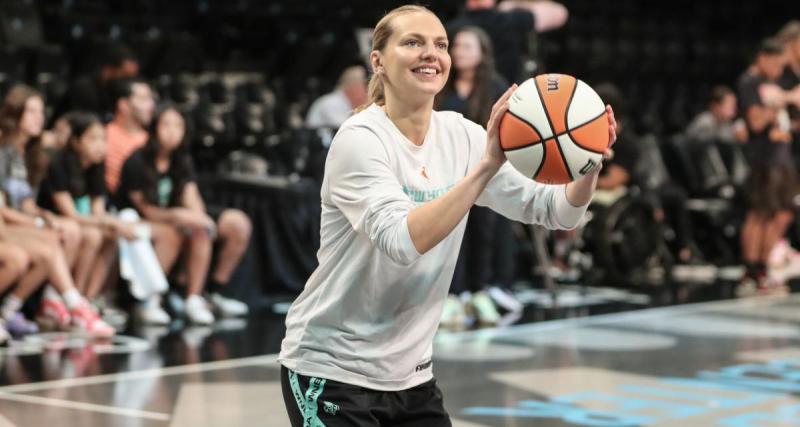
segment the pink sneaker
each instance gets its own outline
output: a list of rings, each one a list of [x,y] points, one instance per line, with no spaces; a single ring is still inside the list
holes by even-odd
[[[792,253],[792,249],[789,244],[787,239],[780,239],[773,247],[770,252],[768,258],[768,265],[774,268],[783,267],[787,264]]]
[[[58,330],[63,331],[68,330],[71,323],[71,317],[69,311],[63,302],[57,299],[49,298],[42,298],[40,308],[36,320],[42,328],[44,330]]]
[[[70,311],[72,318],[72,322],[75,328],[88,334],[96,338],[109,338],[117,333],[114,328],[103,321],[90,305],[86,303],[82,303]]]

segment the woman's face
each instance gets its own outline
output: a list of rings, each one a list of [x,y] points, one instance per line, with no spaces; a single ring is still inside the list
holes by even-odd
[[[157,132],[157,139],[161,148],[169,152],[175,150],[181,143],[185,134],[185,124],[181,115],[174,110],[170,109],[161,114],[158,119]]]
[[[52,130],[55,137],[55,147],[60,149],[66,145],[71,135],[71,130],[69,122],[63,118],[59,118],[55,123]]]
[[[372,51],[373,68],[382,73],[387,92],[399,97],[418,96],[422,95],[431,99],[444,87],[451,65],[451,61],[448,51],[448,43],[446,31],[437,17],[430,13],[414,12],[398,16],[392,20],[391,24],[394,30],[383,51]]]
[[[728,121],[733,120],[736,116],[737,111],[736,96],[733,94],[728,94],[723,97],[718,106],[718,114],[723,120]]]
[[[483,57],[478,36],[472,32],[468,31],[460,31],[454,38],[452,49],[452,55],[453,67],[457,70],[461,71],[468,70],[475,70],[481,62]]]
[[[86,159],[89,164],[98,164],[103,162],[106,154],[106,141],[105,130],[101,123],[98,122],[93,124],[79,137],[78,146],[79,155],[80,155],[82,159]]]
[[[29,137],[35,137],[41,135],[43,128],[45,119],[44,114],[44,104],[42,98],[37,96],[33,96],[26,101],[24,110],[20,120],[19,126],[20,132]]]

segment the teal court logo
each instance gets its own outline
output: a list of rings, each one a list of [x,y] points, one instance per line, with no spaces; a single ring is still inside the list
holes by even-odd
[[[328,401],[323,401],[323,403],[324,411],[329,414],[333,416],[337,415],[336,414],[339,410],[339,406],[335,404]]]

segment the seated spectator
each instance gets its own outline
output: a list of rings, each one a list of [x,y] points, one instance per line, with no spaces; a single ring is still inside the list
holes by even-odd
[[[114,329],[101,320],[98,315],[81,295],[77,285],[88,279],[91,258],[77,256],[94,245],[97,240],[91,230],[79,227],[76,222],[55,215],[36,205],[35,196],[38,186],[45,174],[44,170],[46,166],[39,139],[44,121],[44,105],[42,95],[23,84],[12,88],[7,95],[0,110],[0,188],[4,193],[4,204],[0,205],[0,215],[9,225],[7,232],[12,240],[22,246],[36,262],[41,264],[24,282],[19,284],[13,295],[17,300],[14,305],[20,304],[47,279],[52,286],[46,286],[39,314],[40,323],[63,328],[71,324],[91,334],[99,336],[109,336],[115,333]],[[72,276],[70,267],[74,269],[76,280]],[[51,230],[39,230],[46,227]]]
[[[30,257],[23,248],[8,241],[8,237],[4,221],[0,218],[0,294],[5,293],[9,288],[29,271],[31,262]],[[19,299],[11,294],[5,300],[3,306],[0,310],[0,345],[4,345],[10,339],[12,334],[9,330],[13,331],[15,322],[21,324],[20,332],[13,335],[23,335],[37,332],[38,328],[35,323],[28,321],[19,310],[22,305],[12,302]]]
[[[732,89],[725,86],[716,86],[712,90],[707,110],[698,114],[687,128],[687,135],[691,140],[704,142],[713,141],[728,142],[726,143],[743,142],[746,138],[746,130],[743,123],[734,121],[736,117],[736,96]]]
[[[54,123],[52,129],[42,132],[41,142],[44,149],[51,152],[59,150],[65,147],[69,138],[71,131],[69,123],[75,112],[68,112],[59,117]]]
[[[179,243],[178,248],[186,248],[186,305],[186,314],[192,322],[203,324],[213,323],[214,318],[207,308],[205,299],[201,295],[204,288],[211,262],[212,247],[216,239],[221,243],[218,259],[213,269],[208,289],[211,306],[222,316],[235,316],[247,314],[248,308],[244,303],[221,295],[248,245],[251,231],[251,223],[245,214],[235,209],[224,209],[213,219],[208,213],[198,188],[192,160],[188,152],[185,121],[181,113],[173,106],[164,106],[155,116],[150,131],[151,138],[145,146],[131,155],[124,165],[119,190],[119,194],[124,206],[132,206],[149,222],[170,225],[166,234]],[[165,270],[169,272],[180,254],[176,251],[165,265]]]
[[[648,171],[637,167],[641,154],[637,142],[640,138],[627,126],[628,118],[623,95],[616,86],[607,84],[598,84],[595,88],[600,97],[613,107],[617,124],[617,142],[614,146],[614,155],[610,160],[606,160],[598,178],[597,191],[595,199],[612,201],[624,194],[630,186],[636,185],[643,191],[643,195],[653,205],[656,221],[668,225],[674,232],[675,238],[667,242],[674,257],[682,263],[699,260],[700,254],[694,243],[690,217],[685,205],[688,198],[687,191],[674,182],[668,180],[653,188],[644,185],[649,176]]]
[[[117,191],[122,167],[131,153],[144,146],[148,139],[147,129],[150,125],[155,107],[154,97],[150,85],[142,79],[131,78],[112,81],[110,87],[110,96],[115,109],[113,120],[106,127],[107,148],[105,164],[105,172],[106,187],[113,197]]]
[[[337,85],[334,91],[322,96],[313,102],[308,111],[304,125],[309,128],[326,128],[337,129],[352,113],[354,109],[364,103],[367,98],[366,73],[365,68],[359,65],[346,68],[339,78]]]
[[[167,324],[171,319],[160,307],[159,292],[147,292],[153,288],[167,291],[168,284],[147,236],[139,224],[134,221],[124,221],[108,213],[106,209],[103,165],[106,147],[105,128],[97,117],[90,113],[71,113],[69,127],[71,133],[65,148],[55,153],[50,162],[48,173],[42,184],[39,198],[41,206],[78,221],[82,226],[96,228],[102,237],[95,254],[81,254],[93,259],[91,278],[84,293],[91,302],[99,294],[116,258],[118,239],[128,252],[136,251],[136,257],[144,261],[139,268],[145,271],[122,272],[123,276],[131,281],[131,292],[136,298],[143,299],[147,298],[137,310],[141,320],[148,323]],[[165,240],[156,238],[157,243]],[[160,235],[157,228],[154,235]]]
[[[614,146],[612,158],[603,160],[603,167],[599,174],[597,186],[597,190],[608,195],[601,195],[598,201],[602,201],[613,193],[621,196],[625,194],[625,189],[633,184],[634,171],[638,158],[636,139],[632,129],[627,128],[627,113],[624,103],[624,97],[617,87],[608,83],[596,85],[595,90],[601,98],[614,109],[617,126],[617,142]]]

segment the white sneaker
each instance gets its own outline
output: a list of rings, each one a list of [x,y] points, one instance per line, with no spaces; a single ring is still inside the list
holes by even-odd
[[[4,345],[11,339],[11,335],[10,334],[7,330],[5,326],[5,322],[2,320],[0,320],[0,345]]]
[[[510,292],[497,286],[491,286],[488,290],[489,295],[497,305],[510,312],[521,312],[525,306]]]
[[[440,321],[440,325],[443,327],[456,329],[463,328],[467,322],[465,310],[460,298],[454,295],[448,295],[445,301]]]
[[[138,319],[145,324],[154,325],[166,325],[170,323],[171,319],[169,315],[163,310],[160,304],[160,297],[156,295],[151,297],[146,301],[140,304],[136,308],[136,314]]]
[[[186,315],[191,323],[201,325],[210,325],[215,321],[214,316],[208,308],[208,305],[205,299],[199,295],[191,295],[185,300]]]
[[[244,316],[248,314],[249,310],[248,306],[242,302],[231,298],[227,298],[218,293],[210,293],[209,298],[210,302],[214,310],[222,317],[233,317]]]
[[[479,323],[483,325],[497,325],[500,320],[500,316],[494,303],[486,291],[482,291],[474,294],[472,298],[471,303]]]

